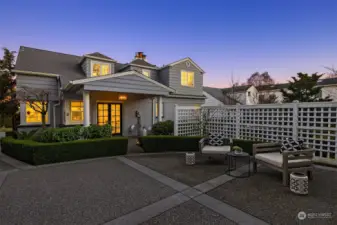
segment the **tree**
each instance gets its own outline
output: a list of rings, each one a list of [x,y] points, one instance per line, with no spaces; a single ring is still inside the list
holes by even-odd
[[[8,50],[7,48],[3,48],[3,57],[0,61],[0,111],[1,117],[0,126],[4,126],[5,120],[5,115],[9,115],[12,117],[17,111],[18,107],[18,103],[16,99],[15,98],[15,89],[16,81],[14,73],[11,71],[15,68],[14,67],[15,52],[13,51]]]
[[[46,117],[48,110],[49,102],[49,98],[50,92],[43,89],[39,89],[27,87],[23,86],[25,87],[21,87],[17,94],[19,99],[23,102],[29,105],[34,111],[39,113],[41,114],[42,122],[42,129],[46,128]]]
[[[260,74],[259,72],[255,72],[248,78],[247,83],[248,85],[252,85],[256,87],[260,86],[265,85],[275,84],[275,82],[273,78],[272,79],[268,72],[265,72]]]
[[[227,97],[228,97],[229,103],[233,105],[242,101],[242,95],[239,93],[237,93],[237,87],[239,87],[240,86],[239,81],[239,79],[235,79],[235,78],[232,72],[230,82],[230,90],[222,93]]]
[[[297,100],[301,102],[312,102],[327,101],[331,101],[330,96],[328,96],[323,99],[320,96],[321,91],[321,87],[318,87],[317,84],[318,80],[325,74],[320,74],[316,73],[309,75],[305,73],[299,73],[298,72],[297,77],[292,77],[292,81],[289,81],[289,85],[288,90],[282,89],[281,88],[282,95],[283,93],[284,102],[292,102],[295,100]]]
[[[327,74],[327,77],[330,78],[336,78],[337,76],[337,69],[333,66],[331,67],[323,67],[329,71]]]

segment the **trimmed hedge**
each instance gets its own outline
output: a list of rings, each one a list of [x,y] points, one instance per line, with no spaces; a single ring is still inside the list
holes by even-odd
[[[243,152],[245,152],[251,155],[253,154],[253,144],[262,143],[261,141],[242,140],[240,139],[233,139],[233,146],[238,146],[242,148]]]
[[[47,143],[62,142],[66,142],[73,141],[81,139],[89,139],[104,138],[108,138],[112,136],[112,129],[111,125],[107,124],[102,126],[96,125],[91,125],[87,127],[77,126],[73,127],[55,128],[50,128],[41,130],[36,134],[32,135],[28,135],[29,137],[31,136],[34,141]]]
[[[144,136],[139,138],[140,146],[143,148],[144,152],[155,152],[176,151],[199,151],[199,142],[202,137],[194,136],[180,136],[160,135],[154,135],[150,136]]]
[[[125,155],[127,152],[128,139],[124,137],[105,138],[85,140],[81,140],[59,143],[42,143],[31,140],[18,140],[11,137],[6,137],[1,140],[1,144],[2,152],[14,158],[30,164],[37,165],[53,163],[91,158],[120,155]]]
[[[168,121],[157,122],[157,123],[153,125],[151,132],[154,135],[172,135],[174,132],[174,122],[170,120],[166,120]]]

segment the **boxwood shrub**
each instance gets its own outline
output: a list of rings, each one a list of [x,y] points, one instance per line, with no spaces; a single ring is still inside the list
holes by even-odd
[[[233,139],[233,146],[237,146],[241,147],[243,151],[251,155],[253,154],[253,144],[262,143],[261,141],[244,140],[238,139]]]
[[[77,126],[73,127],[57,128],[51,128],[45,129],[38,133],[38,135],[34,135],[32,138],[34,141],[47,143],[60,142],[64,142],[73,141],[81,139],[107,138],[112,136],[112,129],[111,125],[107,124],[102,126],[96,125],[91,125],[87,127]]]
[[[199,151],[199,140],[202,138],[198,136],[180,136],[160,135],[154,135],[150,136],[144,136],[139,138],[140,145],[146,153],[147,152],[154,152],[175,151]]]
[[[9,137],[1,139],[1,144],[2,152],[12,157],[30,164],[37,165],[45,164],[68,161],[90,158],[120,155],[125,155],[127,152],[128,139],[124,137],[118,137],[94,139],[72,141],[66,142],[46,143],[36,142],[32,140],[20,140]]]

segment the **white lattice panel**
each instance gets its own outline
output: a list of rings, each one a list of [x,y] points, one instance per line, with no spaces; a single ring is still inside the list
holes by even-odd
[[[236,108],[234,107],[219,108],[209,107],[204,107],[202,112],[204,113],[202,114],[208,114],[209,120],[207,121],[205,134],[212,132],[213,133],[221,133],[227,138],[235,138],[236,128]]]
[[[211,132],[217,133],[221,133],[230,138],[236,138],[248,140],[256,140],[270,142],[280,142],[285,139],[291,137],[295,139],[303,139],[305,144],[315,149],[315,160],[325,163],[337,165],[337,158],[336,154],[337,144],[337,102],[328,102],[324,103],[297,103],[256,105],[250,106],[246,105],[242,105],[223,107],[205,107],[200,110],[190,107],[180,107],[176,108],[175,134],[180,136],[201,135],[200,126],[201,121],[208,120],[204,134]]]
[[[180,136],[196,136],[200,135],[199,123],[200,121],[200,113],[201,109],[200,108],[192,107],[184,107],[176,106],[175,125],[175,135]]]
[[[289,137],[293,137],[293,108],[286,105],[278,105],[274,106],[270,105],[268,107],[265,105],[261,105],[259,108],[258,105],[253,107],[241,106],[239,109],[239,130],[240,128],[239,137],[240,139],[251,140],[257,140],[269,142],[279,142]]]
[[[337,114],[337,103],[316,103],[306,104],[300,103],[298,111],[298,134],[299,138],[303,139],[306,144],[316,150],[315,157],[320,158],[325,161],[336,160],[337,136],[337,120],[336,122]]]

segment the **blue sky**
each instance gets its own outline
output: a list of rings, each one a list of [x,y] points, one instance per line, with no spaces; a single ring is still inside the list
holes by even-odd
[[[6,1],[0,0],[1,14],[0,47],[6,47],[17,51],[20,45],[80,55],[96,51],[101,52],[121,62],[129,62],[137,51],[144,51],[148,56],[149,62],[160,66],[188,56],[198,63],[206,72],[204,82],[206,86],[227,87],[230,83],[231,72],[237,81],[244,82],[252,73],[268,71],[277,82],[283,82],[298,72],[326,72],[323,66],[337,66],[337,0],[278,0],[248,0],[196,1],[156,0],[130,1],[126,0],[94,1],[61,0],[57,1]]]

